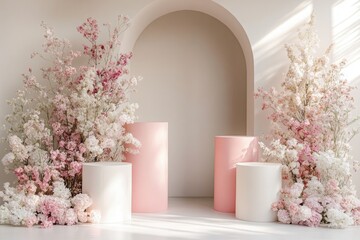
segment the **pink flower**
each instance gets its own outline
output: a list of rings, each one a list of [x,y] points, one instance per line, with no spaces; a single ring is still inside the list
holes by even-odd
[[[81,134],[79,133],[74,133],[72,134],[71,135],[71,141],[75,142],[76,143],[80,143],[81,141]]]
[[[91,42],[95,42],[97,40],[99,32],[98,27],[97,21],[96,20],[92,18],[88,18],[87,21],[78,27],[77,28],[78,32],[80,33]]]
[[[14,174],[15,174],[17,178],[19,183],[25,183],[29,180],[29,176],[27,174],[25,170],[24,172],[24,168],[20,167],[19,167],[14,170]]]
[[[316,227],[320,225],[322,219],[322,215],[319,213],[315,211],[312,211],[312,214],[310,218],[305,221],[300,222],[301,225],[303,225],[311,227]]]
[[[79,148],[79,152],[82,154],[86,152],[87,151],[87,147],[86,149],[85,144],[81,143],[78,148]]]
[[[58,156],[58,160],[62,162],[66,161],[67,158],[65,153],[64,152],[60,152]]]
[[[330,179],[327,183],[326,187],[326,191],[330,194],[334,194],[338,192],[340,190],[338,185],[338,181],[335,179]]]
[[[288,207],[289,214],[292,216],[298,213],[300,209],[298,205],[293,203],[290,203]]]
[[[54,161],[55,160],[56,160],[59,154],[59,150],[54,151],[53,149],[51,152],[50,150],[50,159]]]
[[[27,227],[30,227],[38,223],[38,218],[37,220],[36,216],[32,216],[27,218],[26,217],[25,224]]]
[[[80,211],[78,212],[77,213],[77,217],[79,222],[84,223],[88,222],[88,214],[89,213]]]
[[[69,176],[75,176],[77,174],[81,173],[82,169],[82,164],[78,162],[74,161],[70,163],[70,169],[68,173],[69,173]]]
[[[55,135],[59,135],[58,136],[63,134],[64,130],[61,126],[62,125],[58,122],[56,122],[52,124],[52,127]]]
[[[360,225],[360,208],[358,208],[353,210],[352,209],[352,213],[354,220],[355,225]]]
[[[33,181],[29,181],[25,184],[25,188],[27,192],[27,193],[31,194],[35,194],[37,190],[37,188]]]
[[[53,226],[53,222],[48,220],[45,220],[41,222],[41,227],[45,228],[49,228],[49,227]]]
[[[296,198],[300,197],[303,191],[304,186],[305,185],[299,182],[298,182],[296,183],[295,183],[291,186],[290,191],[291,192],[289,192],[292,197]]]
[[[67,142],[66,147],[69,151],[72,151],[77,147],[76,142],[72,141],[68,141],[70,142]]]
[[[66,144],[66,142],[62,140],[60,141],[59,142],[59,146],[60,148],[64,148]]]
[[[61,215],[62,213],[61,211],[61,214],[58,214],[61,210],[58,205],[56,201],[52,198],[45,198],[40,205],[38,210],[45,216],[57,215]]]
[[[24,169],[21,167],[19,167],[14,170],[15,175],[19,177],[20,176],[24,173]]]
[[[309,197],[305,199],[304,204],[305,205],[310,208],[310,209],[319,213],[322,213],[324,209],[322,205],[319,202],[319,198],[315,197]]]
[[[279,221],[283,223],[289,224],[291,223],[291,219],[289,214],[286,210],[280,209],[277,214],[278,218]]]
[[[79,212],[83,212],[84,211],[89,207],[91,206],[92,202],[91,198],[86,194],[79,194],[72,198],[71,202],[74,207],[75,210]]]
[[[77,220],[77,215],[74,210],[75,209],[70,208],[66,210],[65,217],[65,223],[68,225],[73,225],[77,223],[78,219]]]
[[[276,202],[271,205],[271,210],[274,211],[278,211],[280,209],[278,205],[278,202]]]

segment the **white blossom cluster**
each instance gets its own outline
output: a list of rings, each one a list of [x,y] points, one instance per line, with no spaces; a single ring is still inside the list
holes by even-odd
[[[92,200],[85,194],[79,194],[72,198],[69,189],[65,187],[64,182],[58,181],[53,183],[54,188],[53,195],[45,195],[27,194],[26,191],[16,189],[9,186],[9,182],[4,184],[5,191],[0,191],[0,196],[5,202],[5,204],[0,206],[0,224],[22,225],[29,226],[36,224],[42,224],[43,227],[47,227],[53,225],[53,224],[72,225],[78,222],[99,222],[99,213],[95,211],[84,211],[92,204]]]

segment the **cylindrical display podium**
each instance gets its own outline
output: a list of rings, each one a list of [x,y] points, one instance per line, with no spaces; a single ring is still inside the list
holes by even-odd
[[[126,154],[125,156],[126,162],[132,163],[133,178],[132,209],[133,212],[142,213],[161,212],[167,210],[168,204],[168,122],[139,122],[137,123],[126,125],[126,130],[141,142],[141,147],[138,154]]]
[[[131,190],[132,182],[131,180],[132,172],[130,163],[116,162],[94,162],[92,163],[84,163],[82,173],[82,192],[89,195],[92,198],[93,202],[89,209],[99,211],[101,215],[100,223],[119,223],[131,221]]]
[[[216,211],[233,213],[235,212],[235,194],[236,190],[235,186],[236,180],[236,168],[235,164],[241,162],[257,161],[258,153],[258,141],[257,137],[235,136],[215,136],[215,150],[214,173],[214,208]]]
[[[240,163],[236,164],[236,218],[247,221],[260,222],[267,222],[276,221],[276,213],[271,210],[271,205],[278,200],[282,184],[281,168],[281,164],[277,163],[255,162],[249,162],[247,163]]]

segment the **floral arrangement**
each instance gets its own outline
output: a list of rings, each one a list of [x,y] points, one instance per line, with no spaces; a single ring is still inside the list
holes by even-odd
[[[16,97],[8,102],[13,112],[7,116],[9,152],[2,159],[5,171],[14,173],[17,178],[17,185],[13,188],[6,182],[5,190],[0,193],[4,203],[0,208],[0,223],[31,226],[37,224],[47,227],[57,223],[70,225],[80,222],[93,222],[99,219],[99,213],[86,211],[92,202],[89,196],[81,193],[82,162],[107,161],[122,161],[124,152],[134,152],[140,144],[130,133],[125,132],[124,125],[134,121],[137,104],[128,102],[130,94],[134,91],[139,79],[129,76],[128,66],[132,53],[119,54],[120,34],[128,27],[129,21],[126,17],[119,16],[117,25],[113,28],[108,24],[103,24],[109,30],[109,39],[103,43],[99,42],[99,29],[97,21],[90,18],[76,29],[89,43],[83,46],[83,52],[73,50],[69,42],[54,35],[53,29],[43,24],[45,41],[43,45],[43,53],[33,53],[32,58],[37,56],[48,62],[38,73],[42,81],[42,85],[31,68],[23,77],[25,88],[19,91]]]
[[[354,124],[359,117],[351,118],[351,111],[354,107],[354,100],[351,96],[353,87],[349,86],[341,71],[345,64],[345,60],[335,65],[329,63],[330,46],[323,56],[314,57],[319,41],[314,28],[313,16],[309,22],[298,33],[298,42],[286,46],[290,65],[284,81],[281,85],[281,91],[277,91],[273,88],[269,91],[259,89],[255,96],[262,98],[263,102],[262,109],[272,111],[268,118],[272,124],[270,138],[267,144],[261,143],[265,160],[271,162],[280,162],[283,166],[283,187],[279,201],[273,204],[272,209],[277,212],[278,220],[284,223],[311,226],[323,225],[334,228],[342,228],[347,226],[360,224],[360,201],[357,197],[351,178],[351,168],[356,167],[357,161],[351,167],[350,163],[351,157],[349,153],[350,149],[349,141],[357,134],[359,130],[352,130],[350,125]]]

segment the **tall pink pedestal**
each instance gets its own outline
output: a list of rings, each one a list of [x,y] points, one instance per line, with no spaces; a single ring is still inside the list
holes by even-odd
[[[258,155],[258,141],[257,137],[233,136],[215,136],[215,151],[214,174],[214,208],[216,211],[232,213],[235,213],[236,183],[236,163],[257,161]]]
[[[139,150],[139,154],[126,154],[126,162],[132,163],[132,212],[143,213],[159,212],[167,210],[168,204],[168,123],[164,122],[138,122],[140,123],[128,124],[125,129],[141,142],[142,146]]]

